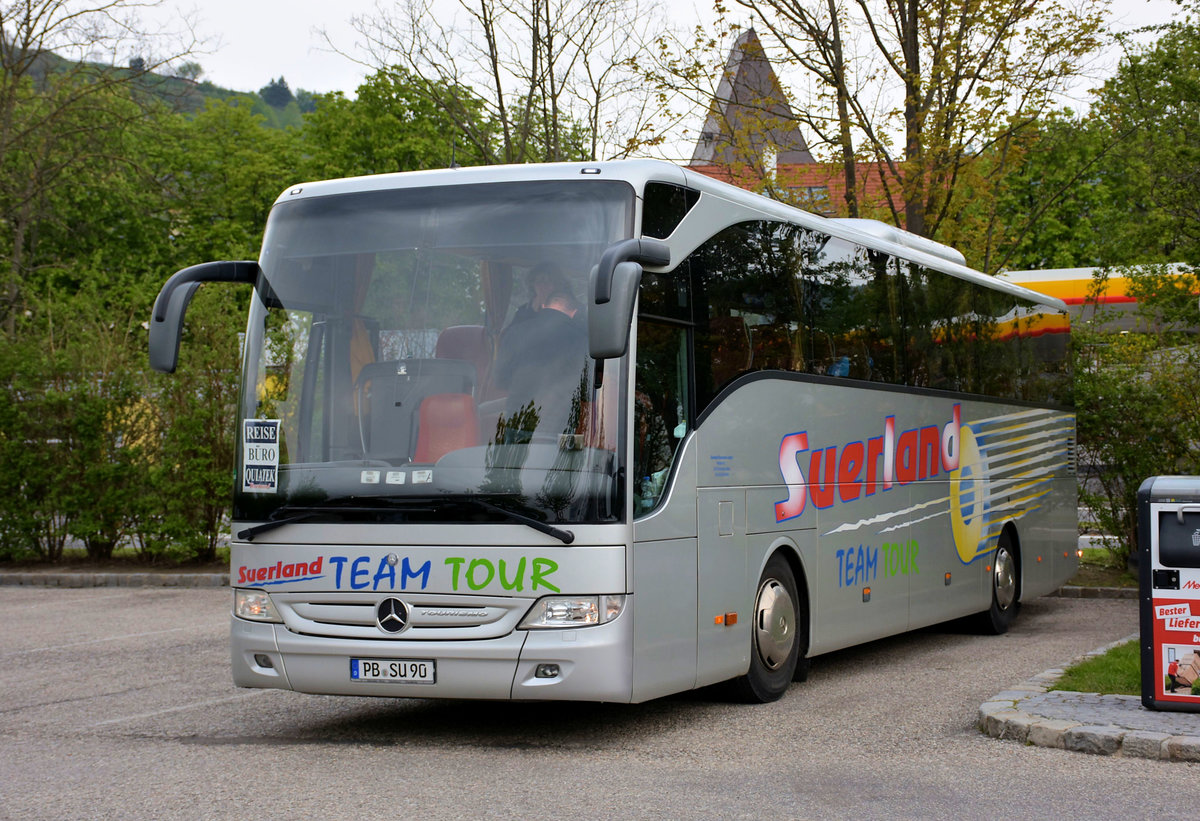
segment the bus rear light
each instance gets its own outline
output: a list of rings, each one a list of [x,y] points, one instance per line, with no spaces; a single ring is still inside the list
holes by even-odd
[[[234,615],[240,618],[254,621],[279,623],[283,621],[273,604],[268,593],[259,590],[235,589],[234,594]]]
[[[624,595],[603,595],[599,596],[556,596],[544,597],[536,602],[518,627],[525,629],[546,629],[590,626],[611,621],[619,616],[624,606]]]

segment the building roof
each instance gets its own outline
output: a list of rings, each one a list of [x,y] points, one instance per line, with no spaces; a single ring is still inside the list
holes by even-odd
[[[756,32],[751,28],[739,36],[733,46],[715,97],[691,159],[691,166],[747,164],[758,168],[763,157],[773,154],[779,164],[813,163],[813,158],[796,124],[796,119]]]

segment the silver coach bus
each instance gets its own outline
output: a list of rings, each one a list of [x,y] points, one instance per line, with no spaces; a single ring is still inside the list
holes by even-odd
[[[662,162],[632,161],[415,172],[303,184],[282,193],[270,214],[259,261],[211,262],[185,269],[167,281],[154,307],[149,348],[155,369],[174,371],[187,301],[201,282],[240,282],[254,286],[244,352],[231,558],[233,678],[237,685],[347,695],[637,702],[721,681],[749,701],[774,701],[821,653],[967,615],[988,632],[1005,631],[1022,600],[1052,591],[1076,571],[1076,489],[1066,321],[1062,302],[972,271],[955,250],[872,221],[824,219]]]

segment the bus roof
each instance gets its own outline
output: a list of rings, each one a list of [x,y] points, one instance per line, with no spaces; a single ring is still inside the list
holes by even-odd
[[[310,182],[289,187],[276,199],[276,204],[297,199],[372,191],[453,185],[466,185],[505,182],[565,180],[583,177],[626,181],[639,191],[650,181],[674,183],[700,191],[701,195],[720,198],[765,216],[787,221],[903,258],[932,269],[1059,310],[1066,311],[1066,305],[1061,299],[1032,290],[1011,280],[989,276],[966,266],[964,256],[955,249],[876,220],[830,218],[811,213],[664,161],[645,159],[610,161],[485,166],[404,172]]]

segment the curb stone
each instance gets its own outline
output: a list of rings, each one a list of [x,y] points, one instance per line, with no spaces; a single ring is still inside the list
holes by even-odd
[[[229,587],[229,573],[116,573],[94,572],[36,572],[0,572],[0,586],[28,586],[78,588],[91,587],[175,587],[200,588]]]
[[[1066,585],[1055,592],[1047,595],[1055,597],[1072,598],[1138,599],[1139,595],[1139,587],[1085,587]]]
[[[1143,729],[1132,729],[1111,724],[1093,723],[1039,715],[1040,700],[1063,674],[1063,669],[1055,668],[1042,672],[1021,684],[997,694],[980,706],[977,726],[980,731],[993,738],[1012,740],[1031,745],[1101,755],[1188,762],[1200,762],[1200,735],[1159,732]],[[1138,697],[1063,692],[1064,696],[1083,708],[1115,705],[1142,709]],[[1103,654],[1114,647],[1139,638],[1136,633],[1082,655],[1072,663]],[[1170,715],[1174,719],[1185,721],[1179,713],[1167,714],[1145,711],[1152,716]]]

